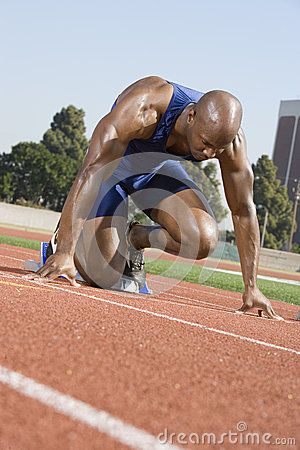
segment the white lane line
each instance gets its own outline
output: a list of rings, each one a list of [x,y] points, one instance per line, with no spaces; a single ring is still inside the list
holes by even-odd
[[[174,297],[187,300],[192,300],[197,302],[197,304],[200,303],[216,306],[229,309],[226,306],[209,302],[202,300],[196,300],[189,297],[184,297],[171,293],[164,292],[163,295],[167,295],[171,297]],[[209,289],[205,290],[205,288],[209,288],[206,286],[201,286],[201,290],[205,293],[218,297],[224,298],[224,294],[219,293],[210,291]],[[0,253],[0,257],[1,257],[18,261],[25,263],[25,260],[13,257],[6,255],[1,255]],[[144,299],[149,301],[150,299],[153,301],[161,301],[161,300],[153,298],[153,296],[149,297],[145,297],[140,294],[139,299]],[[182,287],[182,289],[190,290],[199,294],[197,290],[187,287]],[[154,279],[153,282],[159,284],[165,284],[164,281]],[[115,291],[111,291],[114,295],[123,297],[124,295],[119,293]],[[126,294],[126,298],[132,298],[136,299],[136,297],[127,293]],[[239,299],[226,294],[226,297],[230,299],[239,300]],[[172,285],[170,289],[171,289],[175,286]],[[212,290],[217,288],[211,288]],[[158,294],[154,294],[154,295],[160,295]],[[176,302],[171,302],[174,303]],[[191,306],[193,305],[188,305]]]
[[[278,282],[291,285],[300,286],[300,281],[296,280],[286,279],[288,278],[282,278],[258,274],[257,277],[259,279],[270,281]],[[234,270],[216,268],[204,267],[204,271],[205,270],[213,272],[217,272],[226,273],[239,276],[242,276],[242,273],[239,271],[232,271]],[[16,253],[17,251],[24,254],[26,254],[35,256],[38,254],[36,253],[19,250],[18,246],[17,248],[16,246]],[[24,261],[16,258],[11,257],[9,257],[12,259],[22,261]],[[3,247],[1,247],[5,250],[10,250],[9,248]],[[0,255],[1,256],[8,257],[10,256],[4,255]]]
[[[222,289],[210,286],[198,284],[198,283],[187,282],[183,281],[189,285],[187,286],[181,286],[182,289],[189,290],[195,292],[198,290],[191,286],[198,286],[200,285],[202,289],[206,289],[206,293],[210,293],[214,291],[222,291]],[[166,285],[168,281],[169,280],[170,280],[171,288],[177,286],[172,283],[174,279],[168,277],[164,278],[162,276],[149,274],[150,278],[151,276],[154,282],[159,284]],[[241,295],[239,292],[231,291],[231,292],[231,293]],[[231,297],[235,299],[238,297]],[[226,292],[230,292],[230,291],[226,291]],[[218,294],[221,295],[223,294]]]
[[[211,296],[220,297],[224,299],[224,295],[226,295],[226,299],[232,299],[236,301],[240,301],[241,299],[241,293],[237,292],[238,296],[234,297],[230,295],[226,294],[231,291],[226,291],[226,293],[225,293],[223,289],[223,293],[219,292],[214,292],[214,290],[222,290],[220,289],[206,286],[206,285],[197,284],[195,285],[201,288],[201,293],[207,294]],[[180,284],[180,288],[182,292],[183,291],[185,290],[190,292],[193,294],[191,295],[196,294],[200,295],[198,290],[191,287],[184,286]],[[151,279],[151,285],[154,284],[159,284],[163,286],[167,285],[163,281],[149,278]],[[179,285],[171,285],[169,290],[171,291],[167,293],[169,296],[182,297],[174,294],[173,295],[172,289],[178,286]],[[219,303],[215,304],[216,303],[211,303],[218,306],[222,306]],[[195,300],[195,298],[186,297],[191,300]],[[166,292],[162,293],[166,295]]]
[[[189,297],[185,297],[174,294],[170,294],[165,292],[161,295],[167,296],[172,298],[176,298],[181,299],[187,301],[193,301],[193,303],[185,303],[185,307],[206,307],[202,305],[209,305],[210,307],[216,307],[221,310],[222,313],[230,314],[234,313],[228,307],[218,304],[201,300],[193,299]],[[155,294],[150,297],[139,294],[139,297],[137,299],[136,295],[131,295],[128,293],[122,293],[115,291],[111,291],[109,292],[117,297],[120,297],[124,299],[125,294],[127,299],[142,300],[156,302],[163,304],[165,300],[157,298],[160,294]],[[4,255],[0,255],[0,259],[2,257],[19,261],[24,262],[26,261],[20,259],[9,256]],[[172,304],[183,305],[179,301],[173,300],[169,302]],[[169,301],[168,297],[166,301]],[[232,298],[231,296],[227,298]],[[215,309],[211,308],[209,309]]]
[[[185,306],[188,307],[205,307],[201,305],[207,305],[216,307],[221,310],[222,313],[232,314],[233,312],[228,307],[218,304],[201,300],[196,300],[193,298],[180,296],[175,294],[171,294],[164,292],[162,295],[171,297],[172,298],[176,297],[177,298],[188,301],[193,301],[193,304],[186,303]],[[150,301],[155,302],[162,304],[165,303],[163,299],[156,298],[160,294],[156,294],[149,296],[144,296],[140,293],[138,299],[136,295],[132,295],[128,293],[122,293],[115,291],[111,291],[109,292],[117,297],[121,297],[124,300],[124,296],[129,299]],[[26,262],[20,259],[9,256],[4,255],[0,255],[0,257],[11,259],[23,262]],[[179,301],[173,300],[169,303],[180,305],[183,305]],[[209,294],[212,295],[218,295],[216,294]],[[232,296],[227,298],[233,298]]]
[[[257,277],[259,279],[270,281],[278,282],[293,285],[300,286],[300,281],[284,278],[270,276],[258,274]],[[242,273],[240,271],[236,271],[227,269],[223,269],[216,267],[212,267],[214,268],[203,266],[203,269],[209,271],[226,273],[234,275],[242,276]],[[30,249],[26,250],[25,249],[23,250],[18,247],[14,247],[15,251],[18,252],[29,255],[37,256],[37,251],[30,251]],[[8,244],[0,244],[0,248],[2,248],[9,251],[11,249],[8,247],[3,246]],[[1,256],[7,256],[5,255],[0,255]]]
[[[257,277],[259,279],[270,281],[278,282],[288,284],[299,286],[300,286],[300,281],[287,278],[282,278],[279,276],[271,276],[260,274],[258,274]],[[204,273],[205,271],[212,272],[217,272],[240,276],[242,277],[242,274],[240,270],[233,270],[216,267],[205,266],[205,265],[200,264],[196,264],[196,266],[201,266]],[[166,261],[171,261],[169,260],[163,260]],[[151,261],[151,258],[148,260]],[[146,261],[147,263],[147,259],[146,257]]]
[[[26,262],[22,259],[17,258],[10,256],[4,255],[0,255],[0,259],[1,257],[4,258],[11,259],[17,261]]]
[[[257,275],[257,278],[260,279],[264,280],[278,282],[293,285],[300,286],[300,281],[287,279],[264,275]],[[206,268],[204,269],[209,271],[216,272],[220,272],[235,275],[242,276],[242,272],[225,269],[215,268],[212,269]]]
[[[85,424],[105,434],[119,442],[135,449],[147,450],[178,449],[178,447],[168,444],[163,444],[153,435],[143,430],[126,423],[103,410],[99,410],[84,402],[62,393],[50,387],[40,383],[19,373],[0,366],[0,382],[6,385],[20,393],[30,398],[37,400],[41,403],[72,419]]]
[[[157,313],[153,311],[136,307],[115,301],[106,299],[99,297],[78,292],[78,288],[74,288],[73,290],[51,285],[51,283],[47,283],[46,286],[53,289],[58,290],[69,293],[74,295],[99,301],[116,306],[145,314],[186,325],[201,329],[222,335],[228,336],[251,343],[295,354],[300,356],[300,351],[290,348],[278,345],[248,337],[234,333],[207,326],[199,323],[193,322],[167,315],[168,314]],[[22,277],[10,276],[5,273],[0,271],[0,275],[5,278],[12,278],[22,280]],[[31,280],[26,280],[26,282],[41,285],[41,283]]]
[[[213,291],[220,291],[221,289],[199,284],[195,285],[201,287],[201,293],[208,294],[209,296],[220,297],[224,300],[224,295],[226,295],[226,299],[230,299],[241,302],[242,298],[241,299],[242,294],[238,292],[233,291],[215,292]],[[180,289],[183,293],[186,291],[190,293],[190,295],[199,295],[199,292],[195,288],[188,286],[180,285]],[[286,303],[285,306],[286,308],[290,306],[291,308],[285,310],[287,312],[295,313],[293,312],[296,311],[292,308],[298,305],[291,303]],[[170,292],[164,292],[164,295],[167,295],[175,297],[181,297],[173,293],[172,290],[174,286],[171,285]],[[166,283],[162,280],[152,279],[151,282],[151,286],[157,283],[163,285]],[[220,307],[228,308],[229,307],[223,306],[219,303],[211,303],[212,305]],[[236,298],[229,294],[229,292],[237,294]],[[198,301],[194,298],[187,297],[183,297],[187,299]],[[272,301],[280,302],[280,300],[273,300]],[[276,308],[280,306],[276,305]],[[192,284],[194,283],[189,283]]]
[[[16,252],[21,253],[23,254],[36,256],[39,254],[37,250],[26,249],[25,251],[25,248],[21,249],[18,247],[13,247],[15,253]],[[0,244],[0,249],[8,251],[10,251],[12,250],[11,246],[6,246],[6,244]]]
[[[227,311],[223,311],[232,313],[228,307],[218,304],[202,300],[198,300],[194,298],[180,296],[172,293],[163,292],[162,295],[168,296],[173,298],[175,297],[181,299],[188,300],[196,302],[194,305],[188,304],[185,306],[202,306],[199,304],[205,304],[212,306],[218,306],[216,307],[227,309]],[[141,294],[139,294],[138,300],[142,300],[153,301],[163,303],[162,299],[156,298],[160,293],[149,296],[144,296]],[[124,294],[125,294],[126,298],[133,299],[137,300],[136,295],[132,295],[126,292],[127,293],[122,293],[115,291],[111,291],[111,294],[115,295],[118,297],[124,298]],[[18,261],[25,263],[25,260],[5,255],[0,254],[0,259],[1,257]],[[208,293],[211,295],[220,296],[224,299],[224,294],[211,293],[207,291],[203,291],[204,293]],[[180,304],[180,303],[172,301],[173,304]],[[236,298],[228,296],[230,298],[237,300]]]

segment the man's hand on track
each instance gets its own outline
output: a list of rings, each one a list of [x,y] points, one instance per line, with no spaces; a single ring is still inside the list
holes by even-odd
[[[253,308],[257,308],[265,313],[267,316],[269,318],[277,320],[284,320],[282,317],[276,314],[272,306],[270,301],[264,296],[258,288],[254,288],[247,291],[243,294],[243,303],[242,307],[235,312],[241,314],[249,311]]]
[[[44,282],[55,279],[61,276],[65,277],[73,287],[79,287],[80,285],[75,279],[77,271],[74,263],[73,256],[66,254],[61,254],[56,252],[48,258],[46,262],[37,272],[33,274],[25,275],[24,278],[26,279]]]

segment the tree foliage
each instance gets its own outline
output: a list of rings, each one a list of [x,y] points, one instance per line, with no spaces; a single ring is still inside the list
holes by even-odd
[[[13,147],[11,153],[3,155],[2,160],[5,161],[6,175],[9,175],[11,193],[12,191],[11,201],[15,202],[20,199],[29,200],[34,204],[40,204],[40,199],[43,194],[47,177],[40,174],[44,174],[44,166],[49,154],[42,144],[38,144],[31,142],[22,142]]]
[[[292,219],[292,203],[289,199],[288,195],[287,188],[281,184],[280,180],[276,178],[277,168],[267,155],[263,155],[258,159],[257,163],[252,165],[254,176],[254,201],[256,205],[260,231],[262,232],[266,211],[268,209],[268,218],[264,244],[265,247],[273,249],[285,249],[290,235]]]
[[[57,211],[61,211],[66,198],[88,146],[88,142],[85,136],[84,115],[83,110],[68,106],[55,115],[50,129],[44,134],[43,140],[39,143],[29,142],[22,142],[13,147],[11,153],[0,154],[0,199],[7,202],[20,203],[35,206],[43,206]]]
[[[85,132],[86,130],[84,122],[84,118],[85,112],[81,109],[77,109],[75,106],[71,105],[66,108],[62,108],[60,112],[56,113],[51,124],[51,128],[45,132],[42,142],[48,150],[49,152],[60,155],[67,156],[76,161],[80,164],[84,156],[86,150],[88,146],[88,142],[85,136]]]

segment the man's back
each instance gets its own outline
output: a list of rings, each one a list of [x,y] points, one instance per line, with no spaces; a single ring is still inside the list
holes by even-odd
[[[138,139],[133,139],[128,145],[118,169],[117,173],[121,176],[130,174],[130,172],[134,173],[138,170],[147,172],[158,170],[164,162],[171,159],[175,160],[179,159],[175,156],[166,151],[167,142],[176,121],[186,106],[192,103],[197,103],[204,94],[203,93],[176,83],[160,79],[172,87],[171,98],[168,91],[166,96],[170,98],[169,102],[164,113],[160,117],[152,133],[148,138]],[[126,98],[126,93],[133,93],[142,86],[144,86],[144,79],[139,82],[134,84],[131,91],[129,88],[117,98],[112,107],[112,110]],[[151,81],[154,77],[150,77],[145,90],[152,84],[154,90],[156,90],[157,80]],[[197,160],[191,155],[182,158],[195,161]]]

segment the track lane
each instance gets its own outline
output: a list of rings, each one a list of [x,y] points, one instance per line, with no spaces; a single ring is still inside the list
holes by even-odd
[[[241,304],[241,294],[231,292],[229,296],[227,291],[181,282],[180,286],[176,286],[169,291],[158,296],[144,296],[127,294],[90,288],[86,286],[78,290],[71,287],[66,283],[60,281],[43,285],[43,288],[58,290],[62,289],[77,296],[85,298],[95,297],[101,299],[105,291],[104,300],[114,301],[138,308],[146,309],[150,312],[164,314],[205,326],[213,327],[225,331],[254,339],[266,341],[275,345],[285,346],[292,348],[299,349],[298,329],[297,324],[293,319],[299,307],[281,302],[273,301],[276,310],[286,318],[285,322],[272,321],[265,318],[260,318],[254,314],[238,315],[233,313]],[[18,269],[23,267],[23,262],[12,260],[11,266],[18,266],[16,274],[23,274],[28,272]],[[225,308],[229,318],[224,322],[224,314]],[[194,294],[185,294],[187,289]],[[152,277],[155,283],[158,277]],[[1,254],[0,256],[0,271],[1,269]],[[4,263],[8,257],[4,256]],[[180,295],[182,290],[185,295]],[[287,345],[287,334],[289,346]]]
[[[42,404],[38,401],[27,397],[0,383],[0,446],[1,450],[100,450],[128,450],[129,447],[86,425],[65,416]]]
[[[16,286],[5,285],[4,314],[1,318],[1,327],[6,326],[6,342],[0,342],[6,356],[1,363],[52,386],[94,405],[107,410],[155,434],[166,427],[173,431],[189,432],[203,430],[224,432],[240,420],[247,418],[251,427],[259,430],[295,433],[296,413],[299,384],[297,377],[299,365],[297,356],[262,348],[254,348],[253,344],[238,341],[228,336],[221,337],[204,330],[194,330],[182,324],[167,322],[161,318],[148,316],[94,299],[80,297],[68,292],[55,289],[39,292],[25,287],[16,295]],[[170,298],[158,300],[136,299],[126,296],[111,295],[113,299],[129,305],[147,303],[147,308],[195,318],[195,312],[207,321],[219,314],[224,323],[232,316],[219,310],[211,311],[199,306],[187,306],[170,303]],[[264,324],[260,328],[268,328],[273,321],[232,315],[248,330],[248,323]],[[289,339],[290,328],[283,328],[286,346]],[[83,288],[87,292],[99,295],[99,290]],[[205,298],[211,303],[220,302],[220,298],[207,299],[207,293]],[[101,295],[109,296],[107,292],[101,290]],[[276,406],[276,417],[272,417]],[[0,293],[4,288],[0,284]],[[274,322],[274,326],[283,324]],[[291,426],[286,427],[287,420]]]

